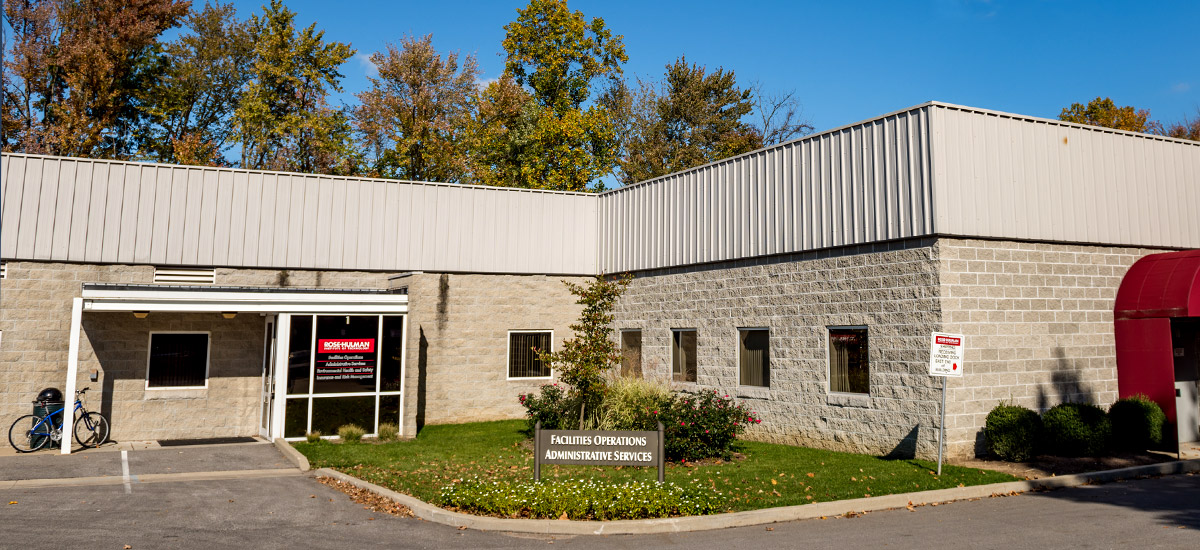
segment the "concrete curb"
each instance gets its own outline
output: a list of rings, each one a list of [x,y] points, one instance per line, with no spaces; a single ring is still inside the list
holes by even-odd
[[[131,483],[152,483],[202,481],[214,481],[236,479],[297,476],[305,474],[293,468],[278,469],[239,470],[183,473],[169,473],[130,475]],[[58,478],[0,481],[0,489],[20,489],[58,487],[121,485],[126,481],[120,476],[95,476],[97,477]]]
[[[315,469],[314,474],[331,477],[387,497],[409,508],[421,519],[450,526],[471,528],[476,530],[566,535],[656,534],[719,529],[843,515],[849,512],[870,512],[904,507],[910,504],[921,505],[1039,490],[1056,489],[1140,477],[1178,474],[1200,471],[1200,458],[1135,467],[1030,480],[872,497],[713,515],[642,520],[596,521],[574,521],[500,518],[452,512],[420,500],[328,468]]]
[[[298,451],[282,438],[274,438],[274,444],[277,449],[302,472],[306,472],[311,469],[310,464],[306,457]]]

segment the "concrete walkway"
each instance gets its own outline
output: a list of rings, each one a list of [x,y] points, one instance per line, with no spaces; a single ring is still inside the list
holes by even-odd
[[[303,475],[271,442],[162,447],[147,446],[135,451],[113,445],[66,455],[51,451],[43,451],[27,454],[0,456],[0,488],[121,484],[129,486],[156,481],[177,480],[227,479],[258,476]]]

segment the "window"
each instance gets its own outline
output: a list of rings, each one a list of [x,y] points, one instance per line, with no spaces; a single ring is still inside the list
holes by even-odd
[[[740,374],[739,381],[740,385],[768,387],[770,375],[769,346],[769,329],[739,329],[738,333],[739,343],[739,360]]]
[[[830,327],[829,332],[829,360],[830,392],[869,394],[869,373],[868,332],[866,327]]]
[[[549,378],[551,374],[550,366],[539,359],[533,349],[552,351],[552,332],[528,332],[510,331],[509,335],[508,364],[508,378]]]
[[[160,332],[150,334],[147,380],[147,388],[166,388],[205,387],[207,383],[210,334],[206,332]]]
[[[672,358],[672,379],[676,381],[691,382],[696,382],[697,331],[693,329],[673,329]]]
[[[622,358],[621,369],[621,375],[629,377],[642,377],[641,334],[641,330],[626,330],[621,332],[621,354]]]

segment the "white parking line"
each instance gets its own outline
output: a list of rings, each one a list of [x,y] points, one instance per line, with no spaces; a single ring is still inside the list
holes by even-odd
[[[121,453],[122,467],[122,480],[126,494],[130,494],[131,492],[130,474],[128,462],[128,451],[122,449]]]

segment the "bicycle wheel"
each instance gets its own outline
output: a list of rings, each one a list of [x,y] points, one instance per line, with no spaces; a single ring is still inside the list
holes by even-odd
[[[109,427],[107,419],[99,413],[95,412],[88,412],[75,420],[73,429],[75,438],[78,443],[85,448],[96,447],[101,445],[108,441]]]
[[[45,446],[51,439],[49,433],[51,429],[48,422],[43,423],[41,417],[30,414],[18,418],[12,425],[9,432],[9,441],[11,446],[19,452],[25,453],[35,451]]]

